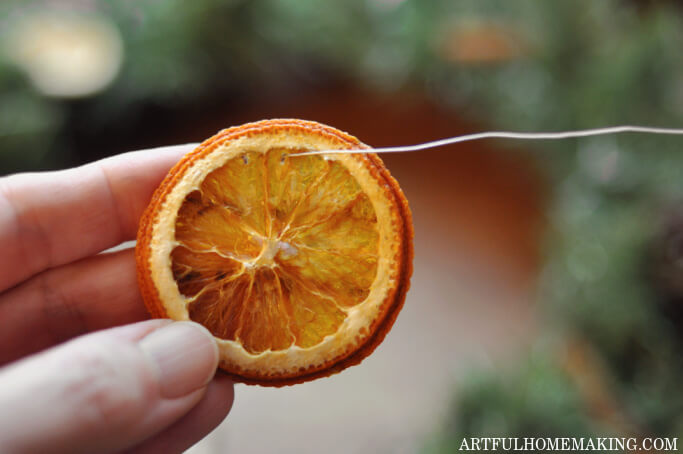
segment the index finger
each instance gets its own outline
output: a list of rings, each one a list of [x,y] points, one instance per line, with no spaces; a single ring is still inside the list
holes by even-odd
[[[18,174],[0,179],[0,249],[3,253],[0,269],[0,292],[41,271],[89,256],[135,237],[138,222],[155,189],[172,166],[186,153],[195,148],[197,144],[187,144],[126,153],[72,169],[53,172]]]

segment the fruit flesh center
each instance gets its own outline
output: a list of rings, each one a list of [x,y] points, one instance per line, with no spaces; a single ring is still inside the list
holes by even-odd
[[[265,238],[263,247],[260,254],[252,261],[248,261],[244,262],[245,266],[267,266],[272,268],[278,264],[273,260],[281,248],[287,248],[291,251],[292,249],[290,245],[284,241],[272,238]]]
[[[175,233],[177,244],[171,254],[173,273],[180,292],[187,298],[190,318],[204,325],[217,337],[240,342],[249,353],[256,354],[269,350],[282,350],[295,346],[307,348],[317,345],[340,328],[349,309],[365,300],[377,273],[379,238],[375,211],[368,197],[341,163],[316,156],[288,157],[294,150],[271,149],[264,153],[248,151],[230,160],[207,176],[198,189],[187,195],[178,213]]]

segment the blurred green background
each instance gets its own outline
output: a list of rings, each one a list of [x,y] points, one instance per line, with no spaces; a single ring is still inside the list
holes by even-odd
[[[24,1],[4,0],[0,5],[0,173],[69,167],[128,150],[202,140],[222,128],[246,121],[288,114],[328,121],[341,128],[362,123],[372,145],[397,145],[415,139],[434,139],[434,124],[441,120],[440,135],[452,124],[452,134],[489,129],[529,131],[562,130],[624,124],[681,127],[683,116],[683,3],[672,1],[560,0],[556,1],[352,0],[325,3],[311,0]],[[673,137],[628,134],[558,142],[504,143],[494,154],[515,173],[521,164],[542,183],[530,190],[541,205],[529,259],[535,294],[533,335],[520,354],[495,371],[473,366],[452,385],[452,398],[438,411],[439,421],[404,452],[456,452],[463,436],[666,436],[683,438],[683,140]],[[419,158],[413,161],[414,170],[402,170],[400,161],[387,158],[410,188],[421,177]],[[428,158],[448,165],[455,147]],[[499,176],[483,173],[484,186],[494,187]],[[356,452],[340,441],[339,452]],[[398,452],[389,447],[375,452]]]

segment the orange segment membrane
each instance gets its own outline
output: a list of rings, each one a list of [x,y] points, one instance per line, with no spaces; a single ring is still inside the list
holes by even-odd
[[[375,211],[369,199],[346,169],[338,162],[317,156],[287,157],[296,151],[273,148],[264,154],[248,151],[230,160],[207,176],[198,189],[187,195],[178,213],[175,235],[178,244],[171,253],[173,275],[181,294],[187,298],[190,318],[204,325],[217,337],[240,342],[247,351],[253,354],[286,349],[295,346],[306,348],[319,344],[327,336],[336,332],[346,317],[346,310],[366,300],[377,272],[379,238]]]

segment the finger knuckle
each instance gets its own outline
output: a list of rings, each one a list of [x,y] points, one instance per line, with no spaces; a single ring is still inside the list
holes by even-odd
[[[100,348],[91,348],[83,349],[76,355],[74,369],[76,378],[68,391],[76,400],[76,405],[83,419],[83,424],[90,426],[103,426],[115,427],[127,424],[139,415],[146,400],[146,392],[143,379],[132,365],[122,366],[120,359],[127,356],[134,362],[134,354],[119,347],[113,347],[119,351],[114,352]]]

